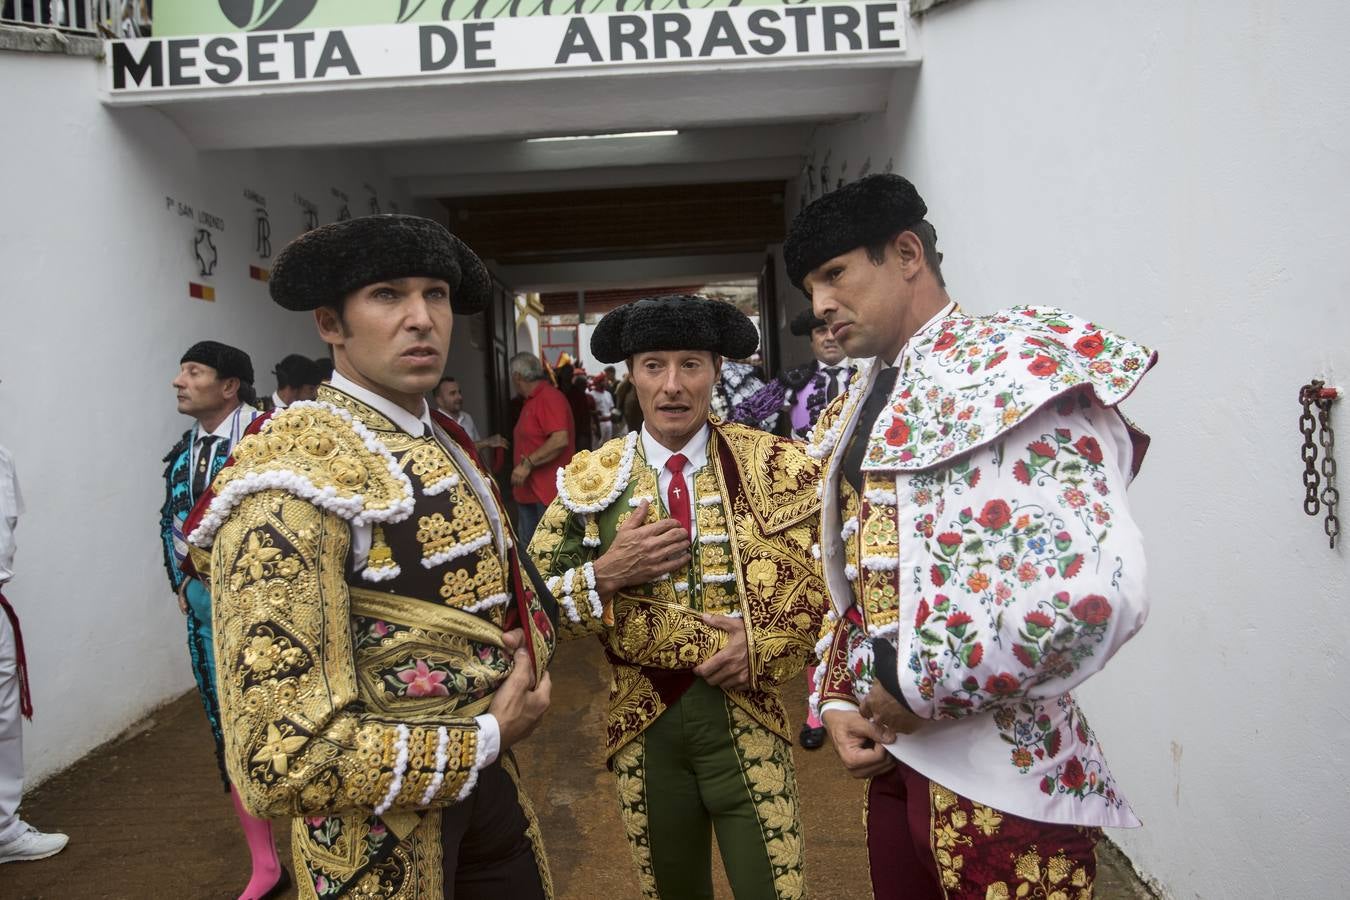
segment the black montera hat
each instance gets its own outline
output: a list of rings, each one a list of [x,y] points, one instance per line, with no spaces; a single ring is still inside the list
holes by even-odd
[[[297,387],[311,385],[318,385],[323,379],[314,360],[299,354],[289,354],[278,362],[273,371],[279,387]]]
[[[817,199],[800,212],[793,221],[783,247],[784,262],[790,282],[800,290],[807,274],[834,257],[887,238],[921,221],[927,213],[926,205],[911,182],[896,174],[875,174],[859,179]]]
[[[789,330],[794,336],[810,336],[816,328],[821,327],[827,324],[824,320],[815,316],[812,308],[808,307],[795,316],[790,323]]]
[[[706,350],[734,360],[753,354],[759,343],[759,332],[748,317],[730,303],[693,295],[667,295],[641,299],[612,310],[601,319],[591,337],[591,352],[601,363],[617,363],[641,352],[665,350]]]
[[[290,242],[278,255],[270,271],[269,290],[274,301],[288,310],[303,311],[335,304],[351,292],[380,281],[415,276],[442,278],[450,285],[453,312],[467,315],[481,311],[489,301],[491,284],[487,270],[476,254],[438,222],[417,216],[388,214],[355,218],[315,228]]]
[[[192,345],[181,357],[180,364],[191,362],[199,363],[214,368],[220,378],[237,378],[243,383],[251,386],[255,377],[250,357],[247,353],[237,348],[216,341],[206,340]]]

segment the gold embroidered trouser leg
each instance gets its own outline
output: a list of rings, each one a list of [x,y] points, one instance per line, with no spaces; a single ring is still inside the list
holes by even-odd
[[[788,744],[730,702],[722,691],[699,680],[641,736],[625,746],[614,757],[620,802],[644,897],[672,900],[712,900],[711,837],[715,830],[727,876],[737,900],[785,900],[804,896],[802,872],[803,852],[795,773]]]

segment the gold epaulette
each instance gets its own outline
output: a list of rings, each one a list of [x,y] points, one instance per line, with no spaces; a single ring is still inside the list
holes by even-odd
[[[191,544],[208,547],[217,529],[245,496],[264,490],[283,490],[357,525],[400,521],[413,513],[413,486],[388,450],[348,412],[325,402],[301,401],[272,416],[256,434],[245,436],[234,448],[232,464],[222,470],[212,484],[213,499],[199,526],[188,536]]]
[[[625,437],[610,440],[596,450],[578,452],[566,466],[559,470],[557,485],[560,499],[569,511],[579,514],[596,514],[612,505],[626,489],[632,472],[632,464],[636,451],[638,432],[634,431]]]
[[[720,423],[715,426],[719,436],[727,445],[737,466],[745,492],[752,509],[767,533],[773,534],[799,523],[818,512],[820,503],[816,490],[821,465],[806,453],[804,445],[743,425],[732,423]]]

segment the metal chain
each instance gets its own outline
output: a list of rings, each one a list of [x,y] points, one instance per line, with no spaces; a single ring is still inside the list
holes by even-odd
[[[1299,397],[1303,410],[1299,420],[1299,429],[1304,439],[1301,451],[1301,457],[1304,463],[1303,482],[1305,487],[1304,512],[1310,516],[1315,516],[1320,512],[1319,476],[1316,466],[1318,451],[1318,445],[1314,438],[1317,421],[1312,411],[1323,383],[1314,381],[1300,388]]]
[[[1319,499],[1327,512],[1324,529],[1329,539],[1329,545],[1334,550],[1340,530],[1340,524],[1336,513],[1339,500],[1339,492],[1335,484],[1337,465],[1333,455],[1334,447],[1334,433],[1331,422],[1331,398],[1320,399],[1319,406],[1320,441],[1323,454],[1321,472],[1321,476],[1325,486]]]

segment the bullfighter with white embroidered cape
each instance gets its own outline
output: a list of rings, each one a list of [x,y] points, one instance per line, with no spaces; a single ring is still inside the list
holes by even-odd
[[[869,782],[868,833],[874,891],[878,898],[1091,896],[1098,828],[1138,824],[1070,690],[1103,666],[1146,618],[1142,542],[1124,494],[1148,443],[1115,409],[1155,361],[1153,352],[1081,318],[1050,308],[1014,308],[989,316],[966,315],[947,299],[926,207],[907,180],[884,174],[861,180],[817,201],[800,215],[784,248],[789,272],[852,356],[875,356],[820,420],[808,452],[823,462],[821,549],[834,626],[823,635],[816,697],[846,767]]]

